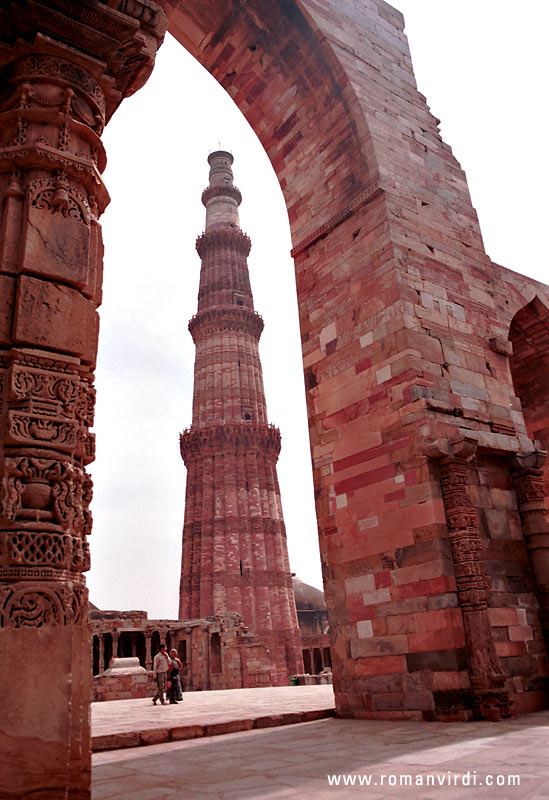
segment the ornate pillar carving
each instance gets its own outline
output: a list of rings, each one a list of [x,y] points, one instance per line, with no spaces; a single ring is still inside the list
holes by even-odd
[[[428,445],[425,453],[439,461],[439,472],[457,587],[458,600],[462,611],[472,693],[474,714],[479,719],[497,720],[510,715],[508,692],[504,688],[505,678],[495,648],[487,609],[488,579],[482,555],[482,546],[479,534],[477,515],[468,492],[469,462],[474,458],[476,451],[476,441],[466,438],[460,438],[452,441],[438,440]]]
[[[0,736],[11,743],[7,759],[0,764],[0,796],[37,796],[47,775],[47,790],[54,796],[89,798],[89,707],[91,684],[90,640],[87,591],[83,574],[89,567],[91,481],[84,468],[94,459],[93,420],[94,399],[93,376],[97,344],[97,307],[101,300],[102,244],[98,219],[110,199],[100,176],[107,162],[100,137],[106,122],[125,96],[137,90],[149,76],[165,29],[165,14],[149,0],[82,3],[69,0],[14,0],[0,9],[0,237],[0,646],[3,652],[33,652],[33,661],[49,665],[43,676],[18,674],[20,692],[3,694],[0,715]],[[10,679],[0,665],[0,680],[7,686]],[[44,706],[44,698],[54,695],[57,703]]]
[[[547,647],[549,648],[549,523],[547,517],[547,508],[545,496],[545,474],[544,469],[547,453],[543,451],[534,451],[528,454],[517,454],[511,460],[511,473],[517,497],[523,532],[531,564],[536,593],[540,606],[540,617]]]

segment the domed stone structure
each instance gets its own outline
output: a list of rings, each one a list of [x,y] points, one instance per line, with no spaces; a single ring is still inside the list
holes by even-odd
[[[326,611],[326,605],[323,591],[303,581],[298,576],[293,576],[293,588],[297,610],[308,610]]]
[[[317,674],[327,667],[331,668],[331,659],[329,646],[328,623],[328,617],[324,594],[321,590],[304,582],[298,576],[293,576],[293,586],[299,626],[301,634],[304,669],[305,674]]]

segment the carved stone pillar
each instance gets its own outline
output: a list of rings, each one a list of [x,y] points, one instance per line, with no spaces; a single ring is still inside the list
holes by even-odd
[[[549,526],[545,496],[545,477],[544,466],[547,454],[542,451],[533,451],[532,453],[516,455],[511,461],[511,472],[517,496],[522,528],[530,559],[537,598],[540,605],[540,617],[546,643],[549,650]]]
[[[120,631],[113,631],[112,636],[112,658],[119,657],[119,643]]]
[[[481,550],[482,546],[478,529],[477,515],[468,492],[469,461],[475,457],[476,442],[465,437],[450,442],[438,440],[427,448],[428,455],[439,460],[440,479],[457,586],[458,601],[462,611],[472,693],[474,714],[479,719],[497,720],[510,715],[508,692],[504,688],[505,676],[501,668],[495,648],[488,612],[487,600],[489,585]]]
[[[105,671],[105,666],[104,662],[105,656],[105,643],[104,634],[100,632],[99,637],[99,674]]]
[[[152,632],[144,632],[146,649],[145,662],[145,668],[148,670],[152,670],[152,653],[151,646]]]
[[[97,307],[101,299],[102,247],[98,218],[110,200],[100,177],[106,162],[100,138],[104,125],[124,97],[141,87],[150,73],[165,26],[164,14],[149,0],[80,3],[69,0],[13,0],[0,8],[0,387],[0,648],[3,653],[33,654],[28,663],[17,658],[17,691],[2,691],[0,723],[0,797],[42,797],[88,798],[90,765],[89,712],[91,685],[90,637],[87,592],[83,573],[89,568],[90,502],[93,488],[84,467],[94,459],[93,420],[94,397],[93,376],[97,344]],[[0,682],[5,688],[13,683],[13,661],[1,659]]]

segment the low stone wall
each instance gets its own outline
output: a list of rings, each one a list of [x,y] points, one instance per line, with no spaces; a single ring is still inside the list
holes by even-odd
[[[304,674],[295,676],[291,679],[295,681],[295,685],[321,685],[332,684],[332,672],[324,672],[316,675]]]
[[[102,701],[143,698],[154,696],[156,685],[152,672],[141,667],[137,658],[113,658],[105,672],[94,677],[92,697],[93,702]]]

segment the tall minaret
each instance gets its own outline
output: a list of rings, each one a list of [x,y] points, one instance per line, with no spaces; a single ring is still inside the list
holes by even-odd
[[[207,157],[210,165],[209,184],[201,196],[206,210],[206,231],[197,239],[196,248],[202,261],[197,313],[188,325],[196,347],[192,426],[181,435],[181,453],[187,469],[187,481],[180,592],[179,619],[192,619],[232,611],[240,612],[247,627],[269,647],[273,664],[272,681],[274,685],[288,684],[288,676],[302,671],[301,647],[276,467],[280,446],[279,430],[268,424],[258,343],[264,323],[254,309],[247,263],[251,242],[239,227],[240,191],[233,185],[232,154],[218,150]]]

